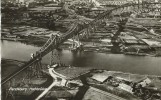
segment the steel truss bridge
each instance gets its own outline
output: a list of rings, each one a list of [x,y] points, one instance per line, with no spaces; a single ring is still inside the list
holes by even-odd
[[[71,26],[67,32],[60,36],[51,36],[48,40],[40,50],[36,52],[35,56],[30,60],[22,66],[15,72],[11,74],[2,80],[1,82],[2,86],[4,84],[13,78],[21,72],[33,65],[42,65],[40,64],[42,57],[43,57],[54,50],[55,49],[57,49],[62,43],[71,38],[78,35],[80,36],[89,35],[90,33],[90,31],[94,31],[95,29],[95,27],[94,27],[97,23],[99,21],[105,19],[110,19],[111,17],[111,15],[117,14],[121,11],[122,12],[132,11],[132,12],[136,10],[136,12],[141,11],[141,12],[145,10],[142,9],[145,8],[143,9],[147,8],[142,6],[152,6],[156,5],[161,7],[161,3],[149,3],[137,4],[133,3],[135,4],[125,4],[121,6],[119,6],[109,11],[106,11],[98,15],[95,20],[88,22],[90,21],[83,20],[79,20],[75,22],[72,23]],[[152,8],[151,10],[147,10],[149,11],[153,11]],[[159,8],[157,9],[161,10],[161,8]],[[126,24],[125,22],[124,24]]]

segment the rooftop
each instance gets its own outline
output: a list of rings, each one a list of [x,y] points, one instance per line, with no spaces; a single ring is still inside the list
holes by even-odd
[[[28,9],[31,11],[51,11],[62,8],[60,7],[36,7],[38,8],[34,8]]]
[[[150,39],[141,39],[148,44],[150,46],[157,46],[161,47],[161,42],[152,40]]]

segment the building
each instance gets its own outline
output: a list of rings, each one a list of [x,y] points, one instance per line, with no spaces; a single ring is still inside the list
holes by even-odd
[[[147,86],[148,85],[152,82],[149,78],[146,78],[137,83],[139,84],[143,87]]]
[[[99,2],[101,6],[114,6],[121,5],[133,2],[133,0],[98,0],[98,2]]]
[[[132,87],[126,84],[122,83],[120,83],[118,87],[121,89],[131,93],[134,93],[132,92],[133,88]]]
[[[95,73],[91,78],[101,83],[102,83],[107,80],[110,76],[108,72],[109,71],[104,71],[101,73]]]
[[[97,6],[95,7],[99,7],[101,4],[96,0],[89,0],[90,3],[93,3]]]
[[[151,47],[161,47],[161,42],[150,39],[142,39],[142,41],[143,41]]]
[[[161,1],[161,0],[140,0],[143,2],[155,2],[156,3]]]
[[[15,0],[16,3],[25,3],[25,0]]]

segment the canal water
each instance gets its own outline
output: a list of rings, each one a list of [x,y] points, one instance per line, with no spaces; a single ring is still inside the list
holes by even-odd
[[[161,57],[157,57],[139,56],[132,56],[120,54],[99,53],[95,52],[88,52],[74,53],[68,50],[63,50],[56,53],[54,58],[56,62],[60,62],[78,67],[89,67],[101,69],[105,69],[113,71],[117,71],[128,72],[138,74],[160,75],[161,75]],[[2,40],[1,43],[1,53],[2,58],[19,60],[22,61],[27,61],[30,59],[31,53],[35,53],[36,51],[40,49],[40,47],[36,47],[31,45],[29,45],[19,42],[14,41],[10,41]],[[42,62],[45,63],[49,64],[50,62],[50,54],[49,54],[44,57]]]

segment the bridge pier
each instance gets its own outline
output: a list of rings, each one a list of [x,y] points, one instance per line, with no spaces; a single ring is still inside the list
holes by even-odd
[[[54,62],[54,50],[52,50],[51,53],[50,61],[50,65],[52,65]]]

